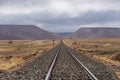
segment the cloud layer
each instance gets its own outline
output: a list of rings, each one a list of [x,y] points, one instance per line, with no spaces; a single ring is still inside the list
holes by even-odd
[[[81,27],[104,27],[102,26],[109,27],[119,27],[120,25],[119,20],[120,22],[120,5],[120,0],[81,0],[0,0],[0,24],[34,24],[45,29],[56,32],[71,32],[76,30]]]

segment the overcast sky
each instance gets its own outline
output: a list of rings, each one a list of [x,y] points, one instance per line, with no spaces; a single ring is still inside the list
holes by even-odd
[[[82,27],[120,27],[120,0],[0,0],[0,24],[33,24],[38,26],[44,29],[55,32],[72,32]]]

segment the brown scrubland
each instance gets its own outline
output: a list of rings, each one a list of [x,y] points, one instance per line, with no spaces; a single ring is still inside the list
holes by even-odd
[[[53,48],[53,40],[13,40],[11,44],[11,41],[7,40],[0,40],[0,71],[4,71],[11,72],[19,69],[23,67],[25,64],[30,62],[36,58],[41,56],[43,54],[49,50]],[[54,46],[57,46],[55,45],[59,44],[59,40],[57,40],[54,42]]]

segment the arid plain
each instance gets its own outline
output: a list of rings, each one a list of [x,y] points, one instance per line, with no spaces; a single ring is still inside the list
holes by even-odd
[[[19,69],[23,67],[25,64],[30,62],[36,58],[41,56],[43,54],[49,50],[53,48],[53,41],[51,40],[13,40],[11,44],[11,41],[7,40],[1,40],[0,43],[0,71],[11,72]],[[58,43],[59,45],[59,41],[55,41],[54,44],[55,47]]]

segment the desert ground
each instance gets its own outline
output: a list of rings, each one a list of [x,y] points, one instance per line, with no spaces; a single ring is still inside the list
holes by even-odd
[[[86,56],[92,59],[104,64],[110,68],[118,77],[120,80],[120,38],[111,38],[107,39],[84,39],[70,40],[68,39],[64,40],[64,43],[68,46],[75,50],[76,50]]]
[[[36,58],[39,57],[43,54],[49,50],[53,48],[53,40],[12,40],[12,44],[11,41],[7,40],[0,40],[0,71],[11,72],[19,69],[23,67],[25,64],[30,62]],[[54,46],[58,45],[59,44],[59,40],[55,40],[57,41],[54,41]]]

